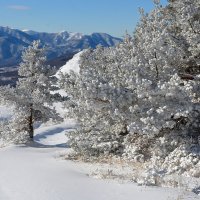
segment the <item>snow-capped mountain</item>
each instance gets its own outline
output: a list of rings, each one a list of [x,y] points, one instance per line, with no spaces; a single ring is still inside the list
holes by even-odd
[[[122,40],[119,38],[113,37],[105,33],[94,33],[90,35],[84,35],[80,33],[71,33],[64,31],[57,33],[49,33],[26,30],[20,31],[22,30],[12,29],[8,27],[0,27],[0,67],[4,67],[17,65],[21,59],[21,54],[25,47],[29,46],[33,40],[41,40],[42,44],[46,46],[47,50],[47,57],[48,61],[64,57],[69,59],[76,53],[86,48],[94,48],[99,44],[106,47],[115,45]]]

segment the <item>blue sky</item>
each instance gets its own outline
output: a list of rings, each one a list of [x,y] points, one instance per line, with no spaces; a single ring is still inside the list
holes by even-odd
[[[153,8],[153,4],[151,0],[0,0],[0,26],[8,26],[13,28],[33,30],[37,31],[56,32],[64,30],[72,32],[80,32],[86,34],[90,34],[94,32],[105,32],[115,36],[122,37],[127,29],[128,33],[132,33],[139,19],[138,7],[143,7],[145,11],[149,11]],[[166,4],[167,0],[161,0],[161,4]]]

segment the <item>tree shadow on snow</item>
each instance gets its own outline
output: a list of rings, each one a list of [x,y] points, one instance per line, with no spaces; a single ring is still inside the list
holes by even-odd
[[[48,141],[47,144],[46,144],[41,141],[46,141],[44,140],[48,138],[48,136],[52,136],[58,134],[62,132],[66,132],[75,128],[72,126],[68,126],[70,127],[64,127],[66,128],[60,127],[55,127],[51,129],[43,131],[44,132],[41,132],[34,136],[34,141],[30,141],[26,143],[27,148],[28,147],[43,148],[68,148],[67,142],[67,138],[66,137],[66,142],[62,143],[54,144],[48,144]]]
[[[65,128],[59,127],[55,127],[55,128],[48,130],[45,131],[36,135],[35,137],[34,135],[34,141],[40,141],[41,139],[45,139],[49,136],[50,136],[60,133],[64,131],[66,131],[72,128]]]

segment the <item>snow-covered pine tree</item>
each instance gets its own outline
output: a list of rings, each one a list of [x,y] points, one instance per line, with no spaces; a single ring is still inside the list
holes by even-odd
[[[1,100],[5,103],[9,103],[14,105],[14,114],[13,118],[9,121],[8,125],[11,132],[13,136],[18,137],[23,131],[24,135],[29,134],[30,139],[33,139],[34,135],[34,123],[37,121],[46,121],[50,119],[56,120],[57,119],[61,119],[53,107],[54,98],[57,94],[53,95],[50,90],[52,86],[51,80],[51,76],[55,73],[55,69],[49,66],[45,65],[46,58],[45,55],[45,48],[41,48],[40,41],[34,41],[31,46],[28,47],[23,54],[18,73],[19,73],[19,79],[17,83],[15,88],[8,86],[0,88]],[[7,133],[9,138],[9,133]]]
[[[193,74],[198,76],[188,79],[183,76],[190,67],[198,69],[199,65],[199,52],[197,51],[200,39],[198,34],[193,35],[190,23],[186,24],[188,28],[185,29],[184,20],[192,18],[195,32],[199,32],[199,27],[197,23],[197,10],[199,10],[199,2],[195,0],[191,1],[187,0],[181,1],[170,1],[169,5],[165,7],[160,6],[157,0],[156,5],[154,10],[148,14],[142,14],[141,20],[136,29],[133,37],[127,36],[123,43],[113,48],[98,48],[94,51],[90,50],[82,54],[79,74],[72,73],[66,75],[65,79],[67,92],[71,97],[71,106],[70,113],[77,119],[80,124],[79,128],[70,135],[69,142],[74,150],[84,156],[98,156],[104,154],[124,156],[129,159],[133,159],[138,158],[143,160],[157,157],[161,162],[177,148],[187,149],[188,155],[191,150],[189,133],[198,125],[195,121],[198,116],[199,110],[199,90],[198,71]],[[181,16],[181,9],[191,11]],[[195,41],[190,44],[191,34]],[[176,12],[171,12],[172,6],[178,11]],[[189,63],[195,63],[194,67]]]
[[[185,70],[185,72],[190,74],[195,75],[200,73],[200,51],[199,53],[200,45],[200,2],[197,0],[169,0],[169,4],[166,9],[167,13],[166,14],[166,18],[168,18],[168,21],[176,19],[176,23],[172,23],[169,27],[169,31],[171,35],[171,43],[175,45],[178,50],[178,48],[181,50],[182,54],[179,64],[180,67]]]
[[[104,48],[99,46],[96,50],[89,50],[83,53],[80,66],[80,73],[76,74],[72,72],[66,75],[63,80],[66,92],[72,96],[71,101],[68,101],[68,105],[71,104],[70,115],[77,119],[80,124],[79,128],[70,134],[70,145],[83,155],[91,155],[95,156],[103,154],[121,154],[123,147],[123,138],[127,133],[127,120],[130,113],[128,109],[134,99],[132,91],[127,88],[126,77],[124,74],[128,74],[132,67],[127,63],[131,58],[131,41],[128,36],[125,43],[121,44],[116,48]],[[123,115],[118,116],[113,113],[120,112],[116,109],[123,110]],[[113,114],[117,117],[112,117]]]

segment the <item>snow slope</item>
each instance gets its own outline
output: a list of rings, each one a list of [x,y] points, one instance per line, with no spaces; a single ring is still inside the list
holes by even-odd
[[[83,51],[80,52],[74,55],[72,59],[71,59],[63,66],[59,69],[55,76],[58,78],[59,78],[59,74],[60,72],[64,74],[67,73],[71,72],[69,71],[71,70],[75,72],[75,73],[79,73],[80,68],[79,67],[79,63],[80,57],[83,52]]]
[[[116,181],[95,179],[86,175],[87,168],[83,170],[83,167],[80,163],[75,163],[71,161],[62,160],[59,156],[60,152],[66,149],[66,140],[65,131],[74,128],[75,124],[72,120],[68,121],[68,120],[60,124],[53,124],[49,123],[38,128],[36,130],[35,142],[26,146],[24,145],[12,146],[0,149],[0,200],[134,200],[175,200],[182,196],[182,192],[177,189],[173,189],[150,187],[142,187],[132,183],[125,183],[121,184]],[[197,196],[190,193],[184,193],[184,199],[197,199]]]

